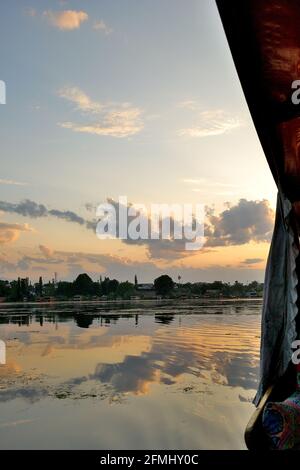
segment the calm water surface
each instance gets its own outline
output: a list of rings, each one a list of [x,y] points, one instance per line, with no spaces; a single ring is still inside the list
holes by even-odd
[[[258,372],[261,301],[223,302],[217,301],[185,303],[178,305],[149,303],[145,305],[97,304],[0,305],[0,338],[7,343],[7,364],[0,366],[0,449],[30,448],[59,449],[130,449],[134,448],[155,449],[244,449],[243,431],[254,408],[251,402],[256,390]]]

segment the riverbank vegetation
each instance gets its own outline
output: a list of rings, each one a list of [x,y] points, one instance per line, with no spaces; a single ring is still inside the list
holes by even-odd
[[[221,281],[189,283],[175,282],[170,276],[166,275],[159,276],[152,283],[144,284],[139,284],[136,275],[133,283],[127,281],[123,282],[107,277],[101,278],[97,281],[93,281],[86,273],[82,273],[73,281],[61,281],[57,282],[54,280],[44,283],[41,276],[36,284],[31,282],[29,278],[20,278],[12,281],[4,280],[0,280],[0,301],[61,301],[70,300],[74,301],[89,300],[119,300],[142,299],[169,298],[239,298],[262,297],[263,289],[263,284],[255,281],[245,284],[239,282],[227,283]]]

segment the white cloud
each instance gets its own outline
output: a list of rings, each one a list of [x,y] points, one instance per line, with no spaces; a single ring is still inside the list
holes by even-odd
[[[199,105],[197,101],[195,100],[186,100],[179,102],[177,105],[179,108],[191,110],[195,110],[199,109]]]
[[[80,124],[69,122],[60,123],[61,127],[78,132],[86,133],[104,136],[108,136],[120,138],[131,136],[140,132],[143,128],[143,124],[141,120],[141,111],[135,107],[124,111],[121,110],[109,112],[104,116],[103,121],[86,124]]]
[[[81,23],[88,20],[88,15],[86,12],[82,11],[71,10],[55,11],[48,10],[43,13],[44,17],[46,17],[49,23],[53,26],[61,30],[72,30],[80,28]]]
[[[142,130],[144,126],[142,119],[142,111],[138,108],[133,106],[129,103],[101,103],[93,100],[84,92],[77,87],[66,87],[58,91],[59,96],[70,101],[76,105],[76,109],[92,116],[97,115],[99,116],[97,120],[92,120],[89,122],[74,122],[70,121],[58,123],[63,128],[72,130],[75,132],[79,132],[104,136],[108,136],[120,138],[124,137],[128,137],[136,134]]]
[[[108,35],[112,33],[113,31],[113,29],[106,24],[103,20],[99,20],[94,23],[93,28],[95,30],[103,32],[106,35]]]
[[[182,180],[184,183],[189,184],[202,184],[206,183],[206,179],[204,178],[197,178],[199,179],[191,178],[186,178]]]
[[[192,185],[198,184],[202,184],[207,186],[218,187],[239,187],[238,185],[230,183],[227,183],[215,181],[211,181],[205,178],[184,178],[182,181],[187,184],[194,184]]]
[[[0,179],[0,184],[9,185],[24,186],[28,184],[26,183],[17,181],[8,179]]]
[[[271,239],[274,222],[274,212],[267,200],[252,200],[240,199],[236,205],[228,206],[226,210],[215,216],[213,209],[207,208],[207,215],[206,219],[208,223],[205,226],[205,233],[206,239],[205,247],[213,247],[243,245],[252,242],[262,242],[269,243]]]
[[[191,188],[191,191],[197,193],[202,193],[213,192],[215,196],[233,196],[240,193],[241,190],[239,185],[211,180],[204,178],[186,178],[182,180],[185,184],[196,186],[193,188]]]
[[[196,124],[194,126],[181,129],[178,132],[178,136],[199,137],[215,136],[228,133],[242,126],[242,121],[237,117],[232,117],[228,115],[225,111],[221,110],[215,110],[211,111],[204,111],[199,113]]]
[[[266,261],[265,260],[264,258],[248,258],[244,260],[240,263],[243,265],[243,264],[248,266],[249,265],[253,265],[258,264]]]
[[[76,105],[76,109],[88,112],[94,113],[98,113],[102,111],[104,107],[104,105],[98,102],[94,101],[84,92],[80,88],[76,87],[64,87],[58,91],[58,95],[63,98],[71,102]]]

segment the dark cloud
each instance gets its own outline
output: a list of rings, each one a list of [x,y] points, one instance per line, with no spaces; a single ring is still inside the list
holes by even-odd
[[[251,242],[270,242],[274,221],[274,212],[271,208],[267,200],[257,201],[249,201],[241,198],[238,204],[230,207],[217,216],[211,210],[207,212],[207,216],[208,222],[205,227],[205,235],[207,239],[205,246],[212,247],[224,246],[241,245]]]
[[[157,277],[163,274],[169,274],[175,281],[180,273],[183,282],[212,282],[217,279],[221,279],[225,282],[231,282],[238,279],[242,282],[253,280],[263,281],[264,275],[264,269],[257,269],[243,265],[232,267],[216,265],[202,268],[182,265],[173,265],[169,263],[160,267],[156,264],[154,260],[142,261],[131,260],[127,258],[103,254],[75,252],[54,251],[50,257],[34,256],[24,256],[15,263],[9,262],[6,257],[0,256],[0,268],[2,272],[13,273],[13,279],[20,269],[26,272],[31,269],[36,271],[48,269],[53,270],[55,265],[67,266],[68,271],[62,279],[73,280],[79,274],[86,271],[94,280],[99,279],[99,275],[106,276],[124,281],[128,280],[133,281],[136,274],[140,282],[151,282]]]
[[[38,204],[35,202],[27,199],[16,204],[3,201],[0,201],[0,208],[3,212],[16,213],[21,215],[30,217],[34,218],[47,216],[48,212],[47,208],[42,204]]]
[[[193,252],[186,250],[186,239],[177,240],[171,237],[169,240],[155,240],[151,239],[143,240],[122,240],[126,244],[132,244],[145,246],[148,252],[150,258],[171,260],[178,259],[196,254],[209,252],[211,247],[215,247],[241,245],[251,242],[270,242],[272,234],[274,221],[274,212],[271,208],[267,200],[255,201],[240,199],[237,205],[230,206],[228,203],[228,208],[216,216],[212,208],[206,208],[206,221],[204,234],[206,239],[205,243],[202,249]],[[109,198],[107,202],[113,205],[116,211],[117,221],[120,209],[119,203]],[[150,227],[151,223],[146,215],[141,215],[141,219],[144,219],[146,224]],[[171,234],[174,233],[174,228],[177,224],[172,217],[171,222]],[[128,225],[135,218],[128,216]],[[117,235],[119,229],[117,224]],[[251,262],[247,264],[255,264]]]
[[[149,238],[149,232],[147,240],[139,239],[135,240],[127,239],[121,241],[125,244],[145,247],[150,259],[157,260],[174,260],[201,253],[206,253],[212,248],[226,246],[242,245],[251,242],[269,242],[272,234],[274,218],[274,213],[267,200],[255,201],[241,199],[236,205],[230,206],[218,215],[209,207],[206,212],[205,235],[206,240],[202,249],[194,251],[186,250],[186,239],[177,240],[173,237],[176,221],[171,217],[170,239],[164,240],[159,239],[155,240]],[[94,232],[96,232],[97,220],[87,220],[72,211],[67,210],[49,209],[42,204],[41,205],[27,199],[17,204],[0,201],[0,210],[5,212],[14,213],[33,218],[51,216],[67,222],[74,223]],[[107,198],[108,203],[112,204],[115,209],[117,218],[117,237],[119,230],[118,223],[120,207],[119,202]],[[140,214],[141,223],[150,228],[151,224],[147,214]],[[128,226],[134,220],[137,216],[128,216]],[[254,264],[259,261],[246,260],[243,264]],[[130,208],[132,204],[128,204],[125,210]],[[87,204],[86,208],[91,208],[91,204]]]
[[[182,231],[182,226],[170,215],[170,239],[161,239],[162,225],[166,219],[160,220],[159,227],[159,239],[150,239],[151,220],[148,215],[141,212],[137,214],[142,224],[148,227],[148,239],[143,239],[133,240],[129,238],[123,240],[123,243],[130,245],[135,245],[144,246],[147,250],[149,258],[159,260],[159,259],[172,260],[179,259],[196,253],[186,250],[186,244],[189,240],[185,239],[183,235],[182,239],[177,239],[173,236],[177,228]],[[119,213],[121,209],[127,211],[127,230],[132,221],[137,217],[128,215],[128,211],[132,205],[129,203],[127,207],[122,205],[108,197],[107,202],[113,206],[116,212],[116,221],[117,219],[116,230],[117,236],[119,236],[119,228],[118,224],[119,218]]]
[[[12,213],[18,214],[26,217],[35,218],[46,217],[51,216],[69,222],[78,224],[83,226],[85,225],[87,229],[94,230],[96,226],[96,222],[94,221],[85,220],[85,219],[74,212],[68,210],[64,211],[56,209],[48,209],[45,205],[37,203],[28,199],[26,199],[16,204],[4,201],[0,201],[0,208],[3,212]]]
[[[48,211],[48,214],[64,220],[69,222],[73,222],[82,225],[84,225],[86,222],[83,218],[79,216],[75,213],[71,211],[66,211],[54,210],[54,209]]]
[[[255,264],[265,261],[263,258],[248,258],[243,261],[242,260],[242,264],[249,265]]]

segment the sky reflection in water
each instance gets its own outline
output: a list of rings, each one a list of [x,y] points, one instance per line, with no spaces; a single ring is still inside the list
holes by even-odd
[[[0,448],[146,448],[151,449],[168,448],[231,449],[244,448],[243,437],[244,428],[254,408],[251,402],[257,386],[259,355],[260,301],[239,303],[216,303],[182,306],[175,315],[173,306],[163,305],[151,306],[146,309],[130,306],[114,306],[110,313],[94,306],[69,307],[63,306],[0,306],[0,337],[7,343],[7,364],[0,367]]]

